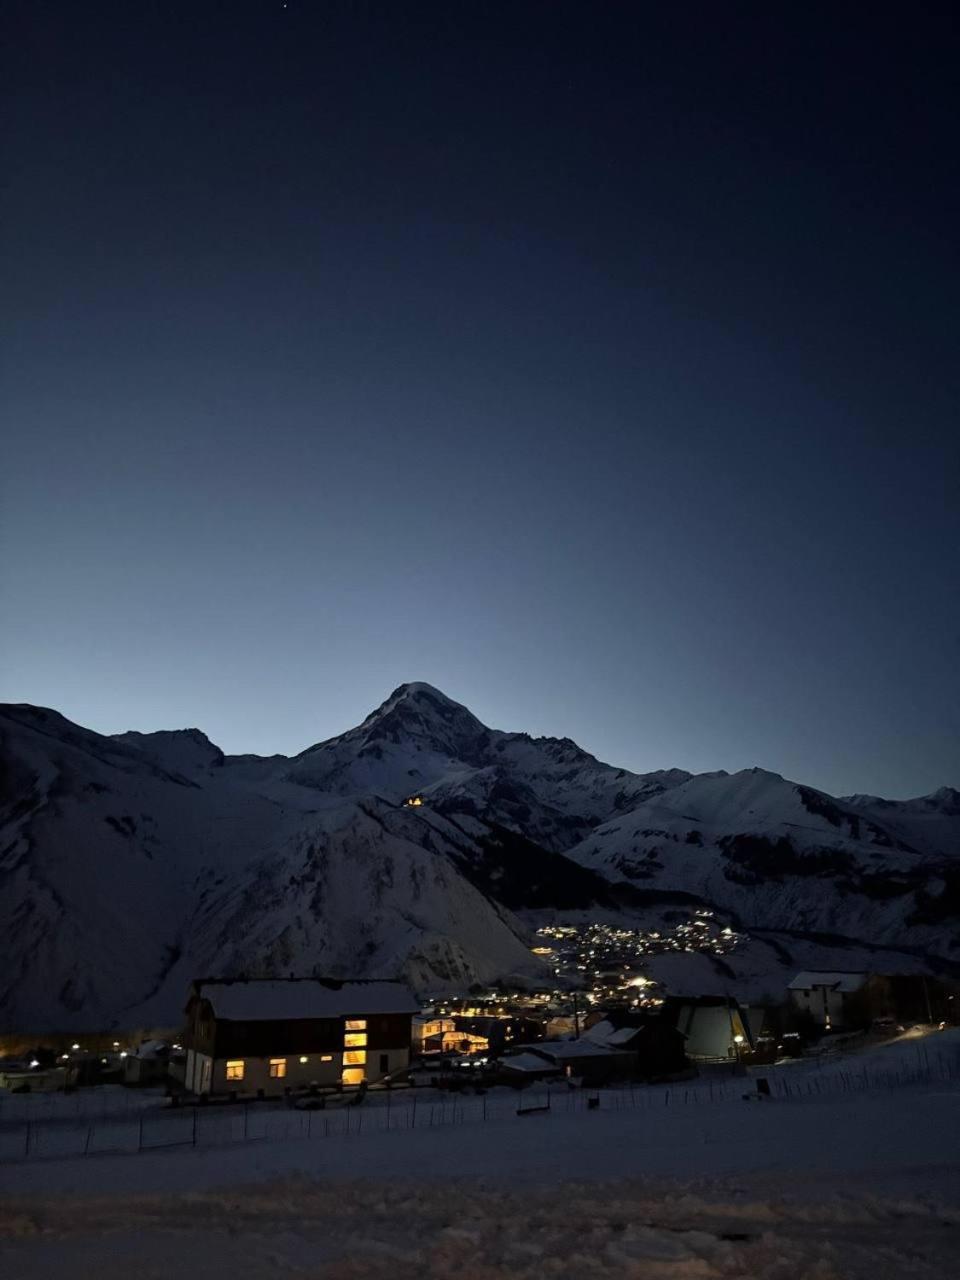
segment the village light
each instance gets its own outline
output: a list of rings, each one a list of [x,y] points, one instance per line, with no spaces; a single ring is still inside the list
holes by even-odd
[[[80,1047],[79,1043],[74,1043],[71,1047],[73,1051],[77,1051],[81,1048]]]
[[[39,1061],[36,1059],[32,1059],[29,1064],[31,1069],[35,1069],[39,1067]]]
[[[300,1056],[299,1061],[301,1065],[306,1064],[308,1060],[307,1056]]]
[[[127,1051],[126,1050],[122,1050],[119,1055],[120,1058],[123,1059],[129,1056]]]

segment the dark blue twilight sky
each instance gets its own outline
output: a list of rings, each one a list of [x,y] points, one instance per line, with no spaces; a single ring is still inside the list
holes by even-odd
[[[571,736],[603,758],[637,769],[764,766],[831,790],[911,795],[960,781],[960,453],[958,449],[958,32],[955,6],[586,3],[402,3],[14,0],[7,8],[3,160],[2,697],[50,705],[98,731],[198,725],[228,751],[291,752],[354,724],[402,680],[429,680],[495,726]]]

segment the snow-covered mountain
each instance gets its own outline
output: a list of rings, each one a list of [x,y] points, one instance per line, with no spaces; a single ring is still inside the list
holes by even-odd
[[[766,930],[839,935],[877,945],[910,947],[947,957],[957,953],[957,890],[960,886],[960,814],[951,814],[952,796],[948,789],[916,801],[855,803],[856,798],[839,800],[756,767],[731,775],[723,773],[694,776],[596,829],[567,856],[615,881],[621,879],[661,890],[685,890],[726,909],[747,932]]]
[[[531,920],[563,912],[638,913],[649,901],[699,900],[725,911],[742,929],[796,935],[818,933],[957,959],[960,795],[948,789],[902,804],[871,797],[832,798],[760,770],[692,776],[678,769],[639,775],[602,763],[570,741],[489,730],[464,707],[424,683],[403,685],[356,728],[293,757],[226,756],[197,729],[102,736],[77,726],[55,712],[25,705],[0,708],[0,923],[7,961],[0,976],[0,1029],[64,1029],[175,1023],[189,980],[203,973],[406,974],[421,991],[460,989],[474,980],[544,981],[549,975],[531,949]]]

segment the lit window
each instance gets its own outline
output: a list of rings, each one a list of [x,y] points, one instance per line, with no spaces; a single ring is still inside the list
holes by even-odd
[[[365,1047],[367,1044],[367,1036],[366,1032],[347,1032],[344,1037],[344,1045],[346,1048],[357,1047]]]
[[[285,1058],[275,1058],[269,1060],[269,1076],[272,1078],[283,1078],[286,1074],[287,1064]]]
[[[364,1074],[364,1067],[351,1067],[343,1070],[342,1075],[342,1083],[347,1086],[354,1085],[358,1085],[363,1082]]]
[[[320,1056],[320,1062],[329,1062],[333,1061],[333,1055],[325,1054]]]
[[[367,1029],[367,1023],[366,1019],[346,1019],[345,1027],[347,1031],[363,1031]]]
[[[307,1064],[308,1060],[307,1056],[300,1056],[299,1061],[301,1065]]]
[[[365,1049],[345,1050],[343,1057],[344,1065],[365,1065],[367,1056]]]
[[[244,1079],[245,1064],[243,1060],[234,1060],[226,1062],[226,1079],[239,1081]]]

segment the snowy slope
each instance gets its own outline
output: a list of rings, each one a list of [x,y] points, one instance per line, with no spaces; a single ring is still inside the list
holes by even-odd
[[[758,768],[729,775],[724,773],[695,776],[597,829],[568,853],[571,858],[615,881],[622,879],[661,890],[684,889],[734,914],[742,928],[830,933],[877,944],[912,946],[948,956],[956,952],[956,915],[949,908],[960,860],[954,858],[960,826],[955,818],[937,809],[936,820],[888,821],[885,808],[838,800]]]
[[[9,707],[0,721],[4,761],[0,863],[0,923],[9,959],[0,978],[0,1028],[84,1027],[134,1020],[176,1022],[188,980],[202,972],[406,973],[420,986],[441,989],[509,973],[539,971],[518,921],[471,885],[458,866],[468,840],[451,828],[453,839],[410,813],[382,803],[319,794],[284,777],[289,762],[190,769],[190,753],[167,751],[172,735],[161,735],[159,750],[86,732],[51,711]]]
[[[650,890],[694,894],[752,931],[815,932],[946,956],[956,955],[960,805],[950,789],[901,804],[864,796],[837,800],[760,770],[692,776],[674,769],[640,776],[601,762],[570,741],[494,731],[428,684],[402,685],[360,725],[295,757],[226,756],[197,729],[103,737],[42,709],[19,705],[0,708],[0,921],[8,961],[0,974],[0,1029],[84,1028],[176,1022],[188,982],[199,973],[321,973],[377,976],[405,973],[422,992],[462,989],[472,981],[547,976],[531,950],[530,913],[611,913],[639,908]],[[750,952],[751,979],[761,980],[765,964],[788,963],[771,940]],[[424,797],[418,808],[403,805],[413,793]]]

